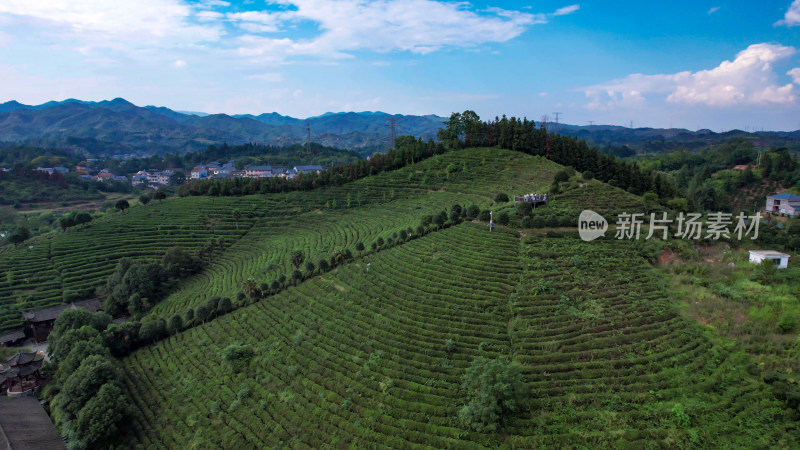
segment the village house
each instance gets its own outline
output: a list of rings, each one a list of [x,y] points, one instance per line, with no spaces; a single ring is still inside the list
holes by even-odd
[[[0,335],[0,342],[3,346],[8,347],[19,345],[24,341],[26,337],[23,330],[17,330],[15,331],[9,331],[2,335]]]
[[[148,184],[153,185],[165,185],[169,184],[170,179],[175,172],[169,171],[151,171],[146,173],[147,179]]]
[[[27,323],[26,329],[29,335],[33,337],[35,341],[40,343],[46,341],[48,336],[52,330],[56,319],[67,309],[74,309],[82,307],[92,312],[97,312],[103,308],[99,299],[92,299],[69,304],[70,305],[60,305],[38,310],[27,312],[23,311],[23,316]]]
[[[319,174],[323,169],[320,165],[305,165],[301,166],[296,166],[293,168],[296,173],[300,173],[305,174],[315,173]]]
[[[788,193],[782,193],[766,197],[766,211],[772,213],[786,215],[793,217],[797,216],[800,211],[800,196]]]
[[[749,253],[749,262],[756,264],[762,264],[766,261],[775,264],[778,269],[784,269],[788,267],[788,262],[790,255],[772,250],[751,250]]]
[[[273,168],[270,166],[245,166],[245,177],[250,178],[264,178],[273,176]]]
[[[135,175],[132,178],[132,185],[136,186],[138,185],[147,184],[148,180],[148,177],[140,171]]]
[[[209,165],[198,165],[191,169],[190,174],[190,180],[200,180],[208,178],[209,174]]]

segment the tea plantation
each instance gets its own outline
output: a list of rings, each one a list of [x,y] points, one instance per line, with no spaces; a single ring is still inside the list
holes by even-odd
[[[519,239],[517,233],[464,223],[369,256],[255,304],[142,349],[124,360],[125,382],[136,413],[124,439],[133,447],[260,448],[282,445],[299,448],[387,445],[393,447],[465,448],[504,445],[521,448],[618,447],[646,448],[792,445],[781,419],[783,410],[761,380],[747,372],[748,359],[715,346],[695,325],[679,317],[667,300],[659,275],[625,242],[603,241],[584,243],[575,237]],[[499,434],[469,431],[458,419],[465,396],[461,377],[473,359],[503,357],[520,364],[527,390],[521,409]],[[251,349],[253,358],[237,371],[221,357],[231,343]]]
[[[304,192],[236,197],[189,197],[149,203],[86,226],[50,234],[16,250],[0,254],[0,330],[22,326],[21,311],[46,307],[92,296],[95,287],[102,286],[120,259],[158,260],[169,247],[178,246],[192,253],[212,247],[211,265],[202,274],[186,280],[177,292],[156,308],[159,314],[180,311],[216,295],[234,296],[244,282],[251,278],[260,283],[291,273],[290,252],[302,249],[307,260],[315,262],[333,252],[353,247],[358,241],[367,246],[379,236],[385,237],[418,224],[421,216],[447,209],[453,204],[488,206],[495,193],[546,189],[560,166],[544,159],[515,152],[495,149],[470,149],[436,156],[404,168],[340,186]]]
[[[0,330],[20,326],[22,311],[94,295],[123,258],[156,262],[173,245],[203,256],[203,270],[179,280],[141,321],[141,330],[162,322],[164,332],[151,339],[142,338],[118,360],[127,414],[115,443],[124,448],[587,448],[793,448],[800,434],[785,403],[775,396],[750,356],[682,314],[670,294],[668,276],[651,265],[638,244],[610,239],[582,242],[575,232],[552,229],[574,225],[581,209],[589,208],[606,215],[646,207],[643,198],[600,182],[571,178],[566,188],[532,216],[545,226],[524,230],[456,218],[417,229],[422,219],[459,205],[515,214],[513,203],[495,201],[498,194],[546,193],[561,166],[543,158],[499,149],[458,149],[397,169],[338,186],[276,194],[166,199],[105,216],[87,225],[44,235],[27,246],[0,254]],[[331,271],[299,268],[293,254],[313,263],[350,251],[354,258],[339,261]],[[243,285],[270,286],[277,279],[288,276],[298,267],[303,276],[263,295],[244,295]],[[194,312],[217,296],[233,299],[222,313],[197,319]],[[489,394],[479,386],[483,383],[496,390]]]

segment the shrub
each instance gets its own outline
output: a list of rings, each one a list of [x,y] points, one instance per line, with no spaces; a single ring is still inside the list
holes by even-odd
[[[489,210],[483,210],[482,212],[481,210],[477,217],[479,221],[487,222],[491,219],[491,215]]]
[[[504,211],[499,214],[498,218],[498,222],[499,224],[504,226],[509,224],[510,218],[508,213]]]
[[[472,362],[464,375],[462,385],[468,394],[467,403],[459,410],[459,416],[463,424],[469,428],[481,432],[495,432],[514,413],[520,410],[520,402],[525,394],[525,386],[523,382],[521,368],[503,359],[490,359],[479,357]]]
[[[250,345],[243,345],[236,343],[228,345],[224,350],[223,348],[221,355],[223,360],[233,372],[238,372],[248,365],[255,353]]]
[[[521,227],[524,228],[533,228],[534,226],[534,219],[528,216],[529,217],[524,217],[521,221]]]
[[[555,184],[568,181],[570,177],[568,171],[567,173],[566,169],[563,169],[558,172],[555,175],[553,181],[554,186]]]
[[[689,415],[685,411],[684,406],[680,403],[676,403],[671,410],[674,419],[678,426],[682,428],[686,428],[690,426],[691,421]]]
[[[798,322],[795,314],[789,311],[785,311],[780,317],[778,324],[778,330],[782,333],[789,333],[797,329],[798,325]]]
[[[509,199],[508,195],[504,193],[499,193],[495,196],[494,201],[497,203],[506,203],[510,200]]]
[[[522,217],[530,216],[532,212],[532,206],[530,203],[524,202],[519,202],[516,206],[516,211],[519,216]]]

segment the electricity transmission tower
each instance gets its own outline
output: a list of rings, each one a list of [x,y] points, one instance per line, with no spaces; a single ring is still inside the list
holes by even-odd
[[[306,124],[307,138],[306,143],[306,147],[307,153],[311,153],[311,131],[310,122],[307,122]]]
[[[554,133],[557,134],[558,134],[559,116],[564,113],[560,112],[554,112],[553,114],[555,117],[555,129]]]
[[[541,116],[541,127],[545,132],[546,154],[546,159],[551,159],[551,154],[550,135],[547,129],[547,124],[550,118],[546,115]]]
[[[396,118],[392,117],[388,119],[389,121],[389,126],[391,130],[391,149],[393,150],[395,149],[396,133]]]

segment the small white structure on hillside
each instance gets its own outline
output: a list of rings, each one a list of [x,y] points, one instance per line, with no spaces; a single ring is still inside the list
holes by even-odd
[[[751,250],[749,253],[749,262],[756,264],[762,264],[765,260],[770,261],[776,265],[778,269],[784,269],[788,267],[788,260],[790,256],[787,254],[769,250]]]

